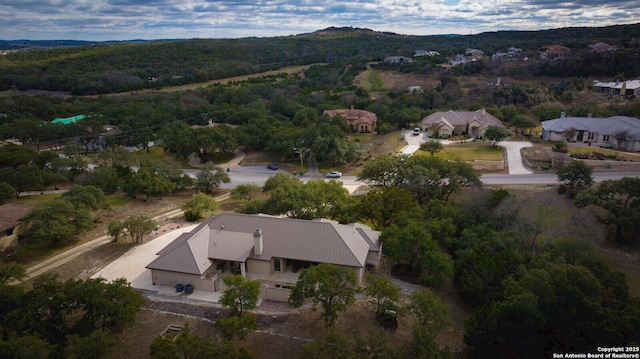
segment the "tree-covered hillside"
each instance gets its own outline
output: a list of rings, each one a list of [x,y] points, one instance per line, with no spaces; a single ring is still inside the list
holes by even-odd
[[[40,90],[69,92],[75,95],[84,95],[131,91],[200,82],[276,69],[291,65],[308,64],[343,60],[374,61],[393,55],[412,56],[416,49],[434,50],[446,57],[465,52],[465,48],[478,48],[489,54],[506,51],[511,46],[534,52],[549,44],[560,44],[577,51],[586,49],[588,45],[600,41],[617,45],[621,52],[618,58],[626,65],[610,70],[624,72],[634,76],[640,75],[637,58],[640,35],[640,24],[595,28],[570,28],[540,31],[507,31],[455,36],[409,36],[350,28],[331,28],[312,33],[293,36],[265,38],[166,40],[146,42],[101,43],[73,47],[65,41],[58,42],[67,47],[13,52],[0,57],[0,90]],[[9,48],[8,41],[0,44]]]

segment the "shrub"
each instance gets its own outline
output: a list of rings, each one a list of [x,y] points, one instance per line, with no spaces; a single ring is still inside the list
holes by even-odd
[[[568,149],[565,143],[561,141],[555,141],[552,150],[556,152],[567,153],[568,151]]]

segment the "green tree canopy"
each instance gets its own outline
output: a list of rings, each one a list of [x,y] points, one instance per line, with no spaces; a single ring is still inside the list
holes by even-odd
[[[259,298],[260,290],[260,284],[258,281],[248,280],[240,275],[235,275],[233,276],[228,276],[223,278],[223,281],[226,286],[224,293],[220,300],[221,304],[231,309],[233,315],[241,316],[245,310],[255,309]]]
[[[74,239],[76,235],[83,231],[90,229],[93,224],[91,213],[87,206],[76,207],[70,202],[64,199],[59,199],[42,203],[36,206],[34,210],[25,217],[19,233],[21,237],[46,246],[61,246],[67,244]]]
[[[304,183],[298,179],[282,174],[278,174],[269,178],[265,183],[264,190],[269,192],[269,197],[262,208],[266,213],[276,215],[286,215],[291,218],[305,219],[328,218],[344,222],[353,221],[355,210],[355,201],[344,187],[341,182],[335,180],[313,179]]]
[[[590,187],[594,182],[592,175],[594,169],[588,165],[584,161],[578,160],[574,160],[567,165],[558,169],[557,172],[558,180],[569,186],[572,190],[578,188]]]
[[[389,278],[385,276],[379,276],[367,275],[366,279],[367,283],[365,290],[366,295],[371,298],[371,301],[376,308],[376,313],[381,314],[385,308],[391,307],[395,307],[401,298],[401,288],[391,282]]]
[[[503,127],[494,125],[489,125],[485,131],[484,136],[485,138],[490,140],[493,141],[493,146],[497,146],[498,142],[502,141],[510,135],[509,131]]]
[[[230,183],[230,176],[221,169],[217,168],[211,164],[206,164],[196,176],[196,188],[200,191],[208,194],[212,192],[214,188],[218,188],[222,183]]]
[[[457,161],[446,161],[433,156],[385,156],[366,162],[362,171],[358,176],[358,180],[362,181],[372,186],[397,186],[410,192],[419,203],[425,204],[432,199],[448,200],[450,195],[467,186],[482,186],[478,175],[469,164]]]
[[[600,183],[597,188],[579,193],[574,204],[579,207],[584,207],[592,205],[605,209],[609,215],[599,215],[598,218],[601,222],[607,225],[614,225],[615,231],[612,236],[614,241],[622,243],[635,243],[638,239],[638,232],[640,229],[640,206],[638,206],[640,195],[640,179],[632,177],[625,177],[619,180],[606,180]]]
[[[218,209],[218,203],[215,199],[208,195],[204,193],[199,192],[191,196],[191,198],[183,203],[180,208],[185,212],[185,218],[189,221],[197,221],[210,214],[214,212]]]
[[[238,185],[231,190],[231,197],[234,199],[243,199],[249,201],[254,197],[261,192],[261,188],[257,185],[252,183],[253,184],[242,184]]]
[[[108,209],[109,205],[106,200],[104,193],[101,189],[90,185],[85,186],[79,185],[73,185],[69,190],[62,194],[61,198],[65,199],[71,203],[76,207],[85,206],[91,210]]]
[[[516,115],[511,121],[511,125],[513,125],[516,129],[520,131],[521,138],[524,138],[526,134],[530,132],[532,128],[536,127],[538,124],[533,120],[523,115]]]
[[[292,289],[289,298],[289,302],[295,307],[299,307],[303,304],[305,299],[311,299],[314,304],[320,303],[323,309],[323,316],[326,326],[330,327],[334,325],[339,313],[345,311],[347,307],[355,302],[355,294],[356,276],[353,269],[335,266],[327,263],[323,263],[318,265],[307,268],[301,273],[298,280]]]
[[[443,150],[445,148],[444,147],[441,142],[437,141],[427,141],[429,142],[425,142],[420,145],[420,150],[428,152],[431,156]]]

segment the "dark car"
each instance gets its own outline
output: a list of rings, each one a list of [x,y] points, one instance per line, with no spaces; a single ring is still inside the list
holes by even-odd
[[[280,168],[276,165],[278,164],[269,164],[267,167],[268,169],[273,170],[277,170]]]

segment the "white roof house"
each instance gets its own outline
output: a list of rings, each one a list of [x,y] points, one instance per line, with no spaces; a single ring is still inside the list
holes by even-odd
[[[611,95],[630,96],[640,96],[640,80],[636,79],[636,80],[605,82],[594,80],[593,85],[594,89],[599,92],[603,92],[607,93]]]
[[[582,143],[589,143],[595,146],[606,147],[615,147],[633,151],[640,151],[640,119],[632,117],[620,116],[615,116],[606,118],[584,117],[567,117],[561,114],[561,117],[556,119],[541,122],[543,131],[542,135],[543,139],[555,141],[562,141],[567,140],[571,142]],[[570,135],[570,139],[566,137]]]

